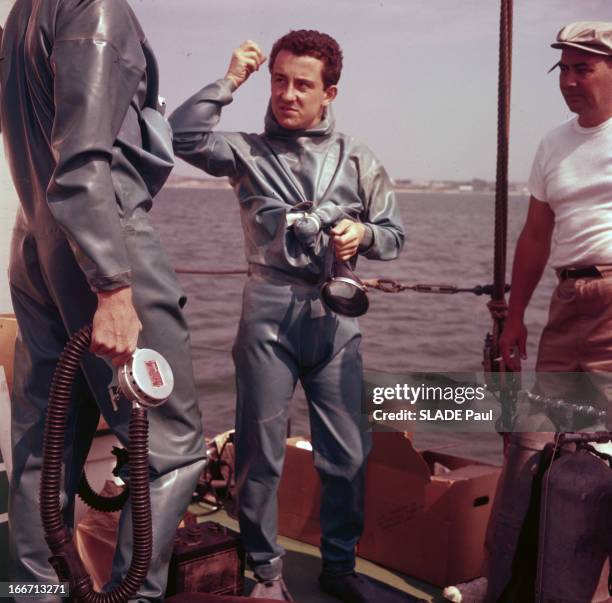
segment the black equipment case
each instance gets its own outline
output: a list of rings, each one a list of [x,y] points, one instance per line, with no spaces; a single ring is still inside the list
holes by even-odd
[[[190,592],[199,592],[223,595],[241,595],[244,587],[245,556],[239,534],[215,522],[210,521],[198,524],[193,524],[177,530],[173,555],[170,562],[166,596],[169,597],[177,593]]]

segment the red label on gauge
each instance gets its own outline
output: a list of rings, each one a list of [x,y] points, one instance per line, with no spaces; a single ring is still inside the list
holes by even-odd
[[[164,383],[163,379],[156,361],[152,360],[149,360],[144,363],[146,367],[148,375],[151,381],[152,387],[163,387]]]

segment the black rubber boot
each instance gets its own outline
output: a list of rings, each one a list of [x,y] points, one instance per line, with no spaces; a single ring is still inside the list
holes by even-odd
[[[377,585],[376,581],[372,581],[366,577],[354,572],[349,574],[334,574],[323,572],[319,577],[320,589],[346,603],[397,603],[401,601],[405,603],[427,603],[427,601],[389,587],[383,584]]]
[[[371,583],[358,574],[354,572],[350,574],[339,575],[323,572],[319,577],[319,582],[321,589],[325,592],[338,598],[346,603],[378,603],[375,590]]]

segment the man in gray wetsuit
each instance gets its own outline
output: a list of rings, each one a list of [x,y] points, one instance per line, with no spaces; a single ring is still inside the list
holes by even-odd
[[[318,286],[322,278],[325,250],[332,243],[340,260],[349,260],[359,253],[371,259],[390,260],[397,256],[405,238],[390,179],[371,151],[348,136],[335,132],[331,104],[336,95],[343,55],[336,41],[322,33],[304,30],[291,32],[276,42],[270,55],[271,97],[263,134],[212,131],[223,107],[232,101],[234,91],[266,60],[258,46],[249,40],[234,52],[227,75],[192,96],[170,117],[177,156],[215,176],[228,176],[239,199],[249,273],[244,292],[242,315],[234,348],[237,388],[237,480],[239,485],[240,526],[248,558],[259,582],[251,596],[291,600],[281,578],[283,549],[277,543],[277,488],[283,464],[288,406],[299,378],[308,397],[315,464],[323,484],[321,512],[323,572],[319,580],[323,589],[347,601],[369,601],[366,584],[354,573],[355,546],[362,532],[364,467],[371,440],[361,427],[362,368],[359,347],[361,336],[356,319],[335,314],[321,304]],[[315,208],[307,217],[320,226],[333,226],[330,235],[320,230],[313,241],[300,237],[288,219],[294,207],[308,200]]]
[[[116,366],[126,362],[137,345],[158,350],[170,361],[177,385],[168,403],[149,412],[151,495],[153,518],[153,564],[138,594],[138,600],[160,601],[164,598],[167,569],[177,525],[186,508],[203,465],[204,454],[201,421],[193,380],[189,336],[182,309],[186,299],[146,213],[173,164],[171,154],[152,153],[150,123],[164,124],[157,107],[157,66],[138,22],[125,0],[17,0],[8,18],[3,36],[0,67],[2,92],[1,119],[6,152],[21,205],[13,234],[9,277],[12,297],[20,333],[16,346],[12,414],[13,471],[10,487],[9,514],[10,542],[15,565],[14,581],[57,583],[40,521],[38,496],[45,414],[52,373],[70,334],[93,321],[92,352],[109,357]],[[77,383],[67,429],[62,497],[64,518],[71,527],[75,491],[101,410],[113,432],[127,445],[128,403],[113,411],[107,389],[112,377],[111,366],[103,359],[89,354],[82,363],[83,373]],[[129,501],[121,516],[112,582],[117,583],[127,570],[131,557],[131,514]]]

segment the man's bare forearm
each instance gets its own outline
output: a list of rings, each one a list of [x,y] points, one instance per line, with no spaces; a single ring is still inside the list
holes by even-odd
[[[541,277],[548,260],[555,218],[550,206],[532,197],[530,201],[527,219],[516,246],[512,275],[512,287],[510,296],[508,317],[499,341],[500,350],[507,366],[514,371],[521,370],[521,360],[527,359],[526,346],[528,333],[524,323],[524,314],[533,293]]]
[[[509,303],[509,309],[508,320],[523,320],[524,314],[534,291],[540,280],[548,260],[550,249],[550,240],[544,239],[534,240],[524,231],[518,239],[514,260],[512,274],[512,285]]]

